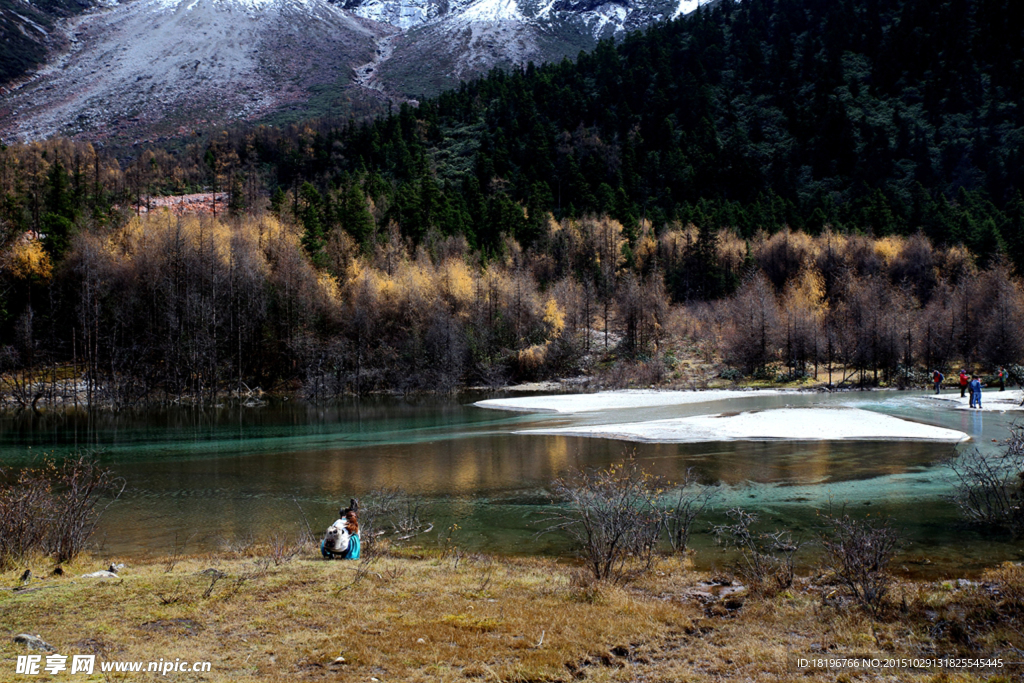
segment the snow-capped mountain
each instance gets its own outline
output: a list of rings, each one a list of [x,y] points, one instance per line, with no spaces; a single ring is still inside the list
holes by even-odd
[[[406,29],[393,40],[391,57],[378,68],[377,78],[404,93],[430,95],[498,66],[520,68],[531,62],[540,63],[576,56],[579,51],[592,48],[599,39],[613,37],[658,21],[674,18],[698,8],[698,0],[468,0],[449,0],[440,4],[432,0],[411,0],[422,4],[424,20]],[[361,5],[353,8],[356,13],[368,11]],[[393,5],[406,6],[407,2],[393,1]]]
[[[624,31],[661,19],[674,18],[694,10],[700,4],[700,0],[519,0],[402,0],[346,0],[345,8],[362,17],[394,26],[406,30],[418,25],[453,20],[463,23],[496,22],[512,22],[531,23],[542,26],[553,20],[577,17],[590,28],[592,37],[597,38]]]
[[[95,138],[140,139],[179,134],[240,119],[256,120],[292,110],[299,116],[329,113],[357,116],[386,101],[433,93],[497,66],[521,66],[577,54],[601,39],[696,9],[699,0],[340,0],[129,0],[120,3],[108,0],[106,5],[64,21],[60,26],[70,48],[52,57],[44,67],[0,95],[0,138],[32,139],[60,133]]]

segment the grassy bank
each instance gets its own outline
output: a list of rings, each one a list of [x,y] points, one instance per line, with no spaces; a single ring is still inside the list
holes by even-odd
[[[896,584],[886,611],[874,619],[848,601],[827,576],[800,578],[792,588],[769,598],[707,585],[728,578],[698,573],[678,558],[665,559],[643,579],[626,586],[590,583],[575,567],[545,559],[515,559],[447,552],[396,551],[358,562],[323,562],[308,548],[293,558],[279,545],[208,555],[127,563],[117,578],[81,578],[107,562],[83,557],[54,577],[52,564],[40,559],[30,567],[36,576],[16,591],[24,567],[0,575],[0,680],[66,680],[70,675],[15,676],[15,656],[29,652],[12,637],[23,632],[38,634],[61,654],[97,654],[97,660],[175,660],[212,662],[210,673],[114,674],[74,675],[74,680],[165,680],[194,681],[304,680],[399,681],[436,680],[571,681],[837,680],[837,672],[797,670],[792,660],[800,655],[895,657],[1002,657],[1005,662],[1020,661],[1024,640],[1024,567],[1007,565],[987,572],[979,582],[947,581]],[[984,673],[925,669],[839,675],[839,680],[871,680],[974,681],[1018,680],[1024,667],[1010,666]]]

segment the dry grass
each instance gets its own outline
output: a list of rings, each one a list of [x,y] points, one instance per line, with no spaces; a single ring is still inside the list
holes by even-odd
[[[708,579],[679,559],[664,560],[646,578],[625,587],[589,583],[577,569],[546,559],[510,559],[478,555],[392,554],[361,562],[323,562],[307,551],[293,561],[273,564],[271,547],[239,553],[188,557],[172,565],[161,560],[127,566],[119,579],[82,579],[81,574],[101,567],[99,560],[80,560],[55,578],[41,559],[31,569],[46,579],[30,581],[31,590],[14,592],[21,570],[0,574],[0,630],[0,680],[14,679],[14,657],[25,650],[10,639],[18,632],[38,633],[62,654],[93,653],[114,660],[208,660],[214,664],[210,675],[170,674],[168,680],[243,681],[257,680],[462,681],[472,679],[506,681],[590,681],[836,680],[835,674],[797,672],[790,664],[793,654],[902,656],[1003,654],[1024,646],[1020,625],[1024,608],[1024,568],[1010,566],[988,573],[981,584],[963,587],[955,582],[899,584],[890,611],[876,620],[841,600],[827,580],[799,579],[793,588],[770,599],[739,595],[723,599],[701,594],[699,582]],[[1014,680],[1024,669],[1003,669],[1002,679],[972,674],[944,676],[934,671],[900,671],[885,677],[889,680]],[[153,680],[159,676],[98,674],[90,680]],[[874,680],[877,674],[855,674],[847,680]]]

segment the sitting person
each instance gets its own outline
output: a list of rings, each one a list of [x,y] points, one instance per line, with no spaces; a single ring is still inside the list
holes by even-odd
[[[320,545],[322,556],[327,559],[359,559],[360,551],[360,542],[357,512],[358,508],[358,500],[352,499],[349,507],[339,510],[339,518],[328,529]]]

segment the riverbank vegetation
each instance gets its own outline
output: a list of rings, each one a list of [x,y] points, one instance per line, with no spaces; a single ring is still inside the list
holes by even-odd
[[[699,389],[748,377],[772,381],[900,387],[924,384],[927,370],[938,366],[952,376],[959,364],[990,371],[1003,364],[1016,374],[1024,352],[1019,330],[1024,322],[1024,290],[1007,262],[997,259],[982,270],[971,253],[960,246],[938,248],[922,235],[879,238],[827,231],[817,236],[787,230],[744,240],[731,231],[709,233],[691,225],[670,224],[658,232],[644,222],[632,248],[622,225],[610,217],[548,220],[544,233],[529,250],[508,238],[502,256],[486,258],[462,237],[433,233],[415,245],[393,225],[362,246],[342,230],[331,234],[320,263],[309,255],[300,225],[270,213],[218,218],[160,213],[127,219],[123,226],[79,233],[59,263],[38,240],[20,239],[7,250],[4,280],[8,292],[3,388],[9,404],[104,404],[122,408],[151,400],[257,400],[257,388],[297,390],[311,401],[374,391],[443,391],[551,378],[587,376],[598,386],[672,385]],[[675,285],[713,271],[735,280],[734,294],[714,301],[673,300]]]
[[[48,562],[31,565],[38,578],[17,590],[17,573],[0,574],[5,636],[0,651],[9,665],[26,650],[11,638],[22,631],[37,634],[62,654],[96,654],[97,662],[174,660],[212,662],[209,681],[347,678],[416,681],[452,681],[479,678],[503,681],[752,680],[835,680],[843,672],[796,669],[797,657],[972,658],[1002,657],[1004,662],[1019,661],[1024,603],[1024,570],[1009,564],[970,580],[894,581],[884,609],[874,616],[852,605],[835,576],[827,572],[797,577],[788,589],[769,595],[750,593],[721,571],[710,574],[690,570],[680,558],[662,559],[647,576],[627,585],[589,581],[579,570],[554,561],[393,549],[360,562],[331,562],[309,559],[316,551],[309,545],[293,560],[274,551],[273,545],[253,545],[205,555],[129,562],[115,578],[79,578],[102,563],[84,557],[53,577]],[[891,680],[1010,681],[1019,671],[1006,664],[1002,669],[945,671],[932,667],[886,671]]]
[[[47,460],[40,467],[25,468],[14,474],[0,468],[0,570],[17,566],[33,555],[41,553],[59,563],[73,560],[86,548],[101,514],[123,491],[125,483],[110,470],[100,466],[93,457],[80,455],[57,463]]]

